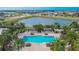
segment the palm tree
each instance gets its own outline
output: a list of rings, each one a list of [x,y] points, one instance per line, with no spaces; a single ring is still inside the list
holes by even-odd
[[[43,31],[43,25],[41,24],[37,25],[33,25],[34,28],[39,32]]]
[[[67,43],[72,46],[69,48],[73,51],[76,49],[73,47],[75,42],[77,42],[77,34],[73,31],[71,31],[69,32],[65,35],[65,37],[66,41],[65,39],[66,43]]]
[[[44,28],[51,28],[54,32],[55,25],[45,25]]]
[[[14,26],[17,32],[25,32],[26,30],[26,26],[25,28],[24,24],[21,23],[19,24],[16,23]]]
[[[17,39],[13,42],[13,46],[12,44],[14,50],[18,50],[23,47],[24,47],[24,41],[23,43],[22,39]]]
[[[63,41],[62,43],[62,41],[58,39],[58,41],[57,39],[55,43],[54,41],[50,47],[50,50],[57,51],[64,51],[65,49],[64,45],[65,45]]]
[[[54,26],[55,29],[60,29],[60,25],[57,23],[55,23]]]
[[[78,41],[79,44],[78,39],[78,37],[76,33],[74,32],[76,31],[68,31],[66,34],[62,35],[61,39],[62,39],[65,44],[65,46],[71,46],[69,47],[71,51],[72,50],[73,51],[77,49],[73,47],[75,46]]]
[[[10,45],[10,41],[12,40],[10,34],[8,33],[7,35],[6,31],[4,34],[3,32],[1,36],[0,34],[0,38],[1,42],[0,41],[1,45],[1,50],[6,51],[4,50],[9,50],[11,49],[7,47]]]
[[[78,26],[77,22],[73,22],[70,24],[70,28],[78,28]]]
[[[3,45],[5,40],[3,36],[1,34],[0,36],[0,51],[4,50],[3,49]]]
[[[66,50],[71,51],[79,51],[79,34],[77,30],[77,32],[75,31],[71,31],[68,25],[67,26],[63,26],[62,29],[63,29],[65,34],[61,34],[60,38],[58,38],[56,42],[55,42],[50,46],[51,50],[58,51]],[[76,27],[74,26],[73,26],[74,28]]]
[[[0,41],[0,50],[6,51],[6,50],[18,50],[24,46],[24,42],[22,40],[17,37],[17,35],[14,33],[14,31],[12,31],[13,29],[9,29],[9,30],[3,32],[0,36],[0,39],[1,41]],[[15,44],[16,44],[16,45]],[[15,46],[14,46],[15,45]]]
[[[68,25],[64,25],[61,27],[63,30],[63,34],[66,34],[69,30],[70,32],[70,29]]]

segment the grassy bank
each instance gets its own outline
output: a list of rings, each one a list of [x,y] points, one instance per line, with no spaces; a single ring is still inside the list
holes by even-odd
[[[11,18],[7,18],[3,21],[1,22],[6,23],[14,23],[20,20],[28,18],[31,18],[33,16],[24,16],[26,17],[14,18],[9,17]]]
[[[36,16],[39,17],[48,18],[59,19],[70,20],[74,21],[78,21],[79,19],[79,17],[75,17],[65,16],[67,17],[63,16]]]
[[[3,21],[1,22],[8,23],[14,23],[20,20],[28,18],[37,17],[47,18],[58,19],[68,20],[77,21],[79,20],[79,17],[75,17],[65,16],[67,17],[63,16],[23,16],[25,17],[21,17],[15,18],[17,17],[12,18],[14,17],[9,17],[7,18]]]

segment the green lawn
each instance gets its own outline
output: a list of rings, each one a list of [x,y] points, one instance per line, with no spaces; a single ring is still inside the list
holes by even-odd
[[[16,18],[10,18],[12,17],[5,18],[5,20],[1,22],[17,22],[19,20],[27,18],[31,18],[33,16],[24,16],[26,17]]]

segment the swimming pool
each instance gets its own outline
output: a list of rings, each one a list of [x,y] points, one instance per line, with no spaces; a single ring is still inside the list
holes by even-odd
[[[36,36],[24,36],[23,38],[23,42],[28,42],[39,43],[43,43],[54,42],[55,41],[55,37],[53,36],[43,36],[40,35]]]

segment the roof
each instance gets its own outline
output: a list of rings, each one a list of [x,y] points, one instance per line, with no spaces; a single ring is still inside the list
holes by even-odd
[[[63,31],[63,29],[53,29],[56,31]]]
[[[27,30],[35,30],[35,28],[27,28]]]
[[[44,30],[53,30],[50,28],[44,28]]]
[[[0,36],[3,30],[7,30],[7,28],[0,28]]]

